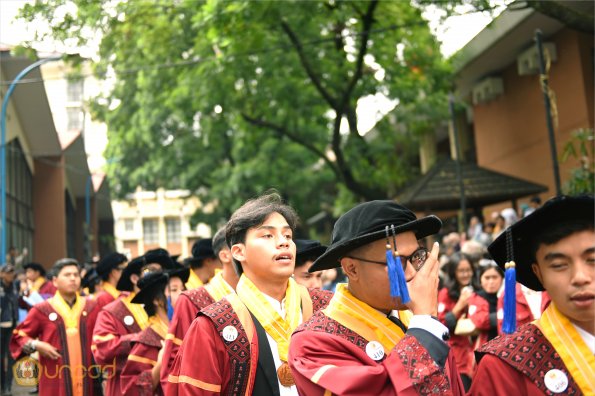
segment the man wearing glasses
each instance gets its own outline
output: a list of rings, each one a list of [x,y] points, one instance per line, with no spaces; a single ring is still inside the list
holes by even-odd
[[[313,272],[341,266],[348,279],[348,283],[339,285],[327,308],[316,313],[293,333],[289,353],[289,363],[300,394],[315,395],[386,395],[423,394],[462,395],[464,391],[449,348],[445,341],[449,337],[447,328],[436,319],[438,286],[438,243],[434,244],[431,252],[419,245],[418,240],[438,232],[441,226],[440,220],[433,215],[419,219],[408,209],[392,201],[373,201],[358,205],[339,218],[334,227],[331,244],[325,253],[316,260],[309,271]],[[392,297],[394,277],[386,263],[388,257],[399,257],[396,261],[403,269],[405,294],[400,297]]]

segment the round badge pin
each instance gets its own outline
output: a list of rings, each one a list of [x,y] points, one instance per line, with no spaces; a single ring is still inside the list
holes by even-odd
[[[49,314],[48,317],[50,321],[56,321],[58,317],[57,313],[53,312]]]
[[[380,360],[384,357],[385,353],[382,345],[377,341],[371,341],[366,345],[365,350],[367,355],[372,359],[376,361]]]
[[[226,326],[223,330],[222,335],[224,339],[225,340],[229,342],[235,341],[236,340],[238,336],[238,332],[236,328],[232,326]]]
[[[126,315],[123,320],[126,325],[129,326],[133,325],[134,321],[133,317],[129,315]]]
[[[477,312],[477,306],[475,305],[469,305],[468,310],[468,315],[472,315],[476,313],[474,312]]]
[[[568,379],[565,373],[558,369],[552,369],[547,372],[544,377],[544,382],[547,389],[554,393],[561,393],[565,391],[568,386]]]

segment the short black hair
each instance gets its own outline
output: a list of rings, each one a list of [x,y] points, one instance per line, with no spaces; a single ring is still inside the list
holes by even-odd
[[[537,251],[542,244],[547,245],[551,245],[575,233],[590,230],[594,230],[593,220],[584,219],[586,220],[577,220],[558,223],[546,228],[534,235],[531,241],[531,254],[532,262],[536,264],[536,255]]]
[[[72,258],[64,258],[55,262],[53,266],[50,271],[52,275],[51,274],[52,279],[58,276],[62,269],[68,266],[76,266],[80,274],[80,266],[77,260]]]
[[[298,222],[298,217],[294,209],[290,206],[284,203],[280,195],[275,192],[271,192],[254,199],[249,200],[233,213],[225,228],[225,238],[228,245],[230,247],[238,243],[244,243],[248,230],[260,225],[273,213],[278,213],[283,216],[292,230],[296,229]],[[237,260],[232,259],[237,273],[240,274],[243,272],[241,265]]]
[[[495,269],[502,278],[504,278],[504,273],[502,269],[494,262],[491,263],[486,265],[482,265],[479,267],[478,278],[479,279],[481,279],[482,275],[486,272],[491,269]]]
[[[212,239],[212,248],[216,257],[218,258],[218,255],[221,250],[226,246],[225,231],[225,227],[221,227],[215,234]]]

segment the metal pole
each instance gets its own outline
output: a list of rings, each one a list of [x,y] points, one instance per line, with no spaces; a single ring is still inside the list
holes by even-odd
[[[466,201],[463,178],[462,174],[461,159],[461,153],[458,134],[454,104],[454,95],[450,93],[449,98],[449,108],[450,112],[456,151],[456,166],[457,176],[460,192],[461,223],[461,225],[459,228],[459,232],[465,232],[466,224]]]
[[[547,74],[544,57],[542,39],[542,33],[538,28],[535,32],[535,39],[539,55],[540,77],[540,84],[543,94],[546,113],[546,121],[550,143],[551,155],[553,165],[556,193],[558,196],[562,194],[561,187],[559,168],[558,164],[556,144],[552,119],[550,98],[548,94],[549,88],[549,78]]]
[[[90,200],[92,180],[92,174],[90,174],[87,179],[85,193],[85,260],[91,263],[91,245],[90,241],[91,227]]]
[[[38,60],[27,67],[20,72],[11,83],[3,99],[0,117],[1,140],[0,141],[0,215],[1,219],[0,234],[0,263],[4,263],[7,251],[7,226],[6,203],[6,169],[7,165],[6,160],[6,116],[9,99],[17,84],[23,77],[36,68],[47,62],[63,59],[61,55]]]

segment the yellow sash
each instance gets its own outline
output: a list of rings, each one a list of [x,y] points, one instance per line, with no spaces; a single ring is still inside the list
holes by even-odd
[[[151,329],[155,331],[162,339],[166,339],[168,329],[168,325],[159,317],[156,315],[152,315],[154,316],[149,317],[148,322]]]
[[[148,326],[148,322],[149,318],[146,312],[141,304],[135,304],[130,302],[134,297],[136,293],[132,292],[127,296],[123,298],[122,297],[122,301],[134,318],[139,327],[144,330]]]
[[[565,366],[581,390],[584,395],[595,393],[595,357],[578,332],[566,316],[565,316],[558,310],[552,301],[547,309],[543,312],[541,318],[533,322],[538,327],[560,356]]]
[[[30,291],[31,292],[39,292],[39,290],[46,280],[44,276],[41,276],[35,280],[31,286]]]
[[[301,296],[300,289],[293,279],[289,278],[285,299],[285,308],[286,318],[282,318],[262,293],[257,288],[249,278],[242,274],[236,289],[236,292],[240,299],[252,313],[270,336],[274,339],[277,345],[280,358],[283,362],[287,361],[289,343],[291,334],[300,323],[301,305]]]
[[[350,293],[346,284],[339,284],[334,295],[329,304],[322,312],[329,317],[357,333],[368,341],[378,341],[383,347],[386,354],[390,353],[393,348],[404,336],[403,331],[386,316],[358,299]],[[399,318],[405,326],[408,326],[412,315],[410,311],[399,311]]]
[[[200,287],[203,286],[203,283],[193,270],[191,267],[188,280],[185,285],[187,290],[195,289]]]
[[[115,288],[111,283],[107,282],[103,281],[105,282],[102,282],[102,289],[112,296],[115,300],[116,299],[120,296],[120,291]]]
[[[207,285],[204,286],[208,293],[212,296],[215,301],[219,301],[224,297],[234,292],[233,288],[223,279],[222,272],[218,272],[210,281]]]
[[[54,296],[48,300],[49,303],[60,316],[63,320],[66,328],[67,346],[68,359],[70,367],[69,367],[72,380],[72,387],[73,395],[78,396],[82,396],[84,391],[83,378],[83,366],[81,342],[79,332],[79,324],[80,316],[85,306],[85,300],[77,294],[74,305],[71,308],[58,291]]]

